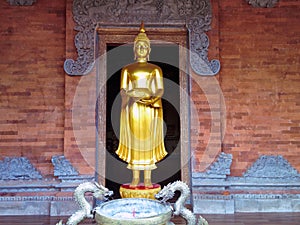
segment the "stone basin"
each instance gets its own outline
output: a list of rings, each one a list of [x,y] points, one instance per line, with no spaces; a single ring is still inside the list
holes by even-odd
[[[95,208],[95,219],[98,225],[163,225],[167,224],[170,220],[172,215],[172,208],[168,205],[162,203],[156,200],[141,198],[126,198],[120,199],[113,200],[106,202]]]

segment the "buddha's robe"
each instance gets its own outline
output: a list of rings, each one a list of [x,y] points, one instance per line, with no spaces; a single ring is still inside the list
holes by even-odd
[[[119,157],[128,163],[128,168],[134,170],[151,170],[156,168],[155,163],[163,159],[167,154],[164,145],[164,130],[162,102],[161,99],[163,92],[163,80],[161,68],[153,64],[137,62],[129,65],[123,68],[121,74],[121,82],[120,86],[122,98],[122,103],[120,121],[120,135],[119,146],[116,152]]]

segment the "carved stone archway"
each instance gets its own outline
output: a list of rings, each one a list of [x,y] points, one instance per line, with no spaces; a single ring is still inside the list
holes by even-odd
[[[170,26],[176,26],[180,27],[184,26],[188,29],[189,33],[190,64],[195,73],[202,75],[214,75],[218,73],[220,69],[220,63],[217,59],[209,61],[208,54],[209,39],[206,33],[210,28],[212,13],[210,0],[149,0],[143,1],[131,0],[133,1],[125,0],[74,0],[73,5],[73,18],[76,23],[75,30],[78,31],[75,38],[75,44],[78,54],[77,60],[67,59],[64,64],[64,68],[67,74],[72,75],[85,75],[89,73],[94,66],[95,55],[94,51],[95,41],[95,31],[96,27],[133,26],[135,26],[143,20],[147,26],[152,26],[158,28],[162,28]]]
[[[172,35],[176,36],[176,32],[185,32],[184,44],[181,40],[168,40],[190,50],[190,51],[181,50],[180,60],[184,61],[184,68],[183,73],[189,73],[190,67],[195,74],[209,76],[217,74],[220,69],[220,62],[217,60],[209,60],[208,55],[209,39],[206,33],[210,28],[212,16],[212,12],[210,0],[143,0],[125,0],[119,1],[115,0],[111,1],[107,0],[74,0],[73,5],[73,17],[76,24],[74,29],[78,31],[74,40],[78,55],[77,60],[67,59],[64,64],[64,68],[67,74],[72,75],[87,75],[91,72],[93,68],[100,68],[105,71],[105,65],[97,65],[97,57],[105,52],[107,43],[125,43],[135,38],[136,30],[140,25],[141,21],[144,21],[150,40],[158,40],[161,35]],[[185,106],[180,108],[181,146],[181,175],[184,181],[189,183],[190,179],[190,170],[186,162],[188,161],[190,156],[189,139],[189,100],[187,96],[189,83],[188,76],[180,76],[180,105]],[[105,147],[105,131],[106,111],[102,108],[106,103],[106,88],[102,88],[97,99],[101,99],[97,108],[98,119],[97,123],[98,127],[96,158],[101,160],[96,162],[97,166],[98,180],[104,183],[105,171],[105,151],[99,151]],[[105,87],[106,75],[102,75],[97,72],[97,86]],[[121,37],[122,35],[132,36],[126,42]],[[152,32],[154,38],[150,38]],[[125,33],[121,34],[124,29]],[[162,41],[169,41],[165,39]]]

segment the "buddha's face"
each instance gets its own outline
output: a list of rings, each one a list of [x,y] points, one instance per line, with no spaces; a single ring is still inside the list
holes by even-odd
[[[140,41],[136,42],[134,49],[134,52],[137,58],[148,58],[148,57],[150,53],[150,49],[151,51],[150,47],[146,41]]]

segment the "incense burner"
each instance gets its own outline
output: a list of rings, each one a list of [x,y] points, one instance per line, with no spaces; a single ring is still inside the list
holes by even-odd
[[[176,225],[171,220],[172,215],[180,216],[186,220],[188,225],[208,225],[208,222],[201,216],[196,217],[190,210],[185,207],[185,203],[190,193],[189,187],[184,183],[180,181],[176,181],[167,185],[160,191],[155,196],[156,199],[160,199],[160,201],[146,198],[127,198],[111,200],[103,203],[99,206],[93,209],[89,203],[85,198],[85,192],[91,192],[96,199],[106,199],[114,193],[103,186],[96,183],[87,182],[79,185],[75,190],[74,195],[75,198],[80,207],[80,209],[70,216],[66,224],[67,225],[76,225],[86,218],[95,218],[98,225],[172,225]],[[167,201],[173,198],[177,190],[181,193],[179,197],[172,207]],[[55,225],[64,225],[62,219]]]
[[[122,199],[112,200],[108,202],[102,204],[94,209],[95,215],[95,219],[98,225],[141,225],[139,224],[148,225],[163,225],[168,224],[171,218],[172,214],[172,209],[170,205],[162,203],[156,200],[140,198],[129,198],[127,199]]]

